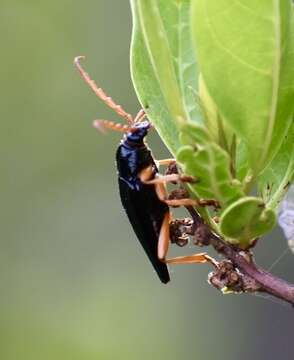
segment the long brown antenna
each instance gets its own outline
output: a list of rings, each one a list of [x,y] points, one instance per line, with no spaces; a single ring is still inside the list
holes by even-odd
[[[84,80],[91,88],[98,97],[108,106],[112,109],[120,116],[126,120],[131,126],[134,123],[132,115],[128,113],[119,105],[114,102],[111,97],[110,97],[104,92],[102,88],[100,88],[96,85],[95,81],[91,79],[89,75],[83,68],[80,63],[80,60],[85,59],[85,56],[78,56],[74,58],[74,63],[81,75]]]
[[[93,123],[93,125],[98,131],[105,132],[106,127],[107,128],[115,131],[124,132],[132,132],[138,130],[135,128],[130,127],[130,126],[112,122],[113,121],[104,120],[98,119],[100,120],[95,120]]]

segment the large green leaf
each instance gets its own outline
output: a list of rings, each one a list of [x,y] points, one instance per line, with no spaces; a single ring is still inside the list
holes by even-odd
[[[230,125],[247,146],[252,167],[256,172],[261,170],[273,157],[277,152],[290,125],[294,108],[294,53],[293,16],[291,0],[192,0],[192,8],[193,32],[199,65],[207,88],[223,117]]]
[[[197,179],[197,183],[190,186],[196,197],[206,199],[214,199],[218,201],[223,209],[230,204],[245,195],[241,189],[241,184],[237,181],[233,179],[231,172],[231,166],[229,154],[215,143],[211,141],[211,137],[204,127],[193,123],[186,123],[181,130],[181,142],[185,145],[179,149],[177,156],[177,160],[180,164],[185,174],[193,176]]]
[[[270,208],[276,209],[279,203],[289,188],[294,176],[294,123],[293,123],[278,153],[264,171],[259,178],[259,190],[264,200]]]
[[[201,121],[197,108],[197,103],[193,92],[198,90],[198,74],[194,51],[192,45],[190,27],[190,0],[131,0],[133,19],[133,33],[131,49],[131,68],[133,81],[139,100],[164,141],[173,154],[180,146],[177,127],[181,121],[189,120]]]

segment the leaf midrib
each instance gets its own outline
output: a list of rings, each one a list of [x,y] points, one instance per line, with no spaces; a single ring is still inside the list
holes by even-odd
[[[281,51],[281,20],[280,7],[279,0],[273,0],[274,12],[274,21],[276,50],[274,59],[272,76],[273,80],[272,96],[271,107],[269,115],[269,122],[266,133],[265,142],[265,150],[262,154],[261,159],[259,163],[261,167],[265,160],[268,153],[271,142],[272,137],[276,118],[280,81],[280,73]]]

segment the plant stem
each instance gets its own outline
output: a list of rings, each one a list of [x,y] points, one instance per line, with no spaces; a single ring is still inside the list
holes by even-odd
[[[194,233],[196,234],[198,228],[198,244],[204,246],[208,244],[214,247],[216,251],[230,261],[242,276],[246,277],[246,283],[251,280],[253,285],[252,284],[251,292],[260,292],[269,294],[286,302],[294,306],[294,284],[291,284],[284,280],[279,278],[259,267],[255,264],[250,253],[242,251],[225,242],[222,238],[212,232],[208,226],[204,222],[195,209],[191,207],[186,207],[193,219],[194,223]],[[203,237],[199,239],[199,230],[200,226],[206,230],[201,232]],[[242,291],[250,292],[250,289],[244,289]]]

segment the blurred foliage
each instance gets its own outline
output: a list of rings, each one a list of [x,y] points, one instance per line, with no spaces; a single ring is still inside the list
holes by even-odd
[[[286,136],[290,131],[293,123],[294,105],[293,69],[294,65],[294,17],[290,0],[272,2],[264,1],[256,5],[256,0],[248,0],[244,3],[227,0],[212,1],[202,0],[131,0],[133,27],[131,47],[131,64],[132,78],[140,101],[163,141],[174,155],[185,174],[195,177],[198,181],[191,188],[191,195],[199,199],[215,199],[220,205],[218,210],[201,214],[212,229],[226,241],[235,244],[244,249],[250,248],[257,236],[262,237],[275,226],[277,206],[285,193],[285,187],[292,181],[294,170],[294,147],[293,136]],[[237,216],[244,219],[235,227],[232,220]],[[257,204],[265,206],[264,212],[258,209]],[[220,219],[218,225],[214,220],[215,215]],[[253,194],[254,188],[258,188],[257,194]],[[273,187],[276,191],[267,191]],[[261,197],[266,191],[267,197]],[[257,195],[256,200],[251,197]]]
[[[292,359],[293,351],[288,345],[293,325],[293,311],[264,300],[248,296],[222,296],[206,284],[208,266],[173,267],[171,275],[173,281],[167,286],[161,285],[153,272],[130,227],[119,203],[114,157],[119,135],[109,133],[108,137],[97,134],[91,127],[91,121],[96,118],[116,119],[115,115],[99,102],[81,80],[72,65],[73,57],[82,53],[88,57],[84,64],[93,77],[119,102],[133,114],[139,108],[131,84],[129,69],[129,48],[131,28],[131,16],[128,1],[109,0],[87,1],[80,3],[72,1],[1,0],[0,7],[1,66],[0,70],[1,88],[0,157],[1,175],[0,328],[0,358],[4,360],[49,360],[168,359],[211,359],[244,360],[250,358],[262,360],[275,359],[283,355],[283,359]],[[268,267],[287,244],[276,239],[280,234],[275,232],[273,238],[263,244],[268,250],[261,253],[258,260]],[[160,158],[168,155],[154,132],[148,139],[156,157]],[[287,257],[274,270],[281,275],[293,277],[292,257]],[[184,249],[172,249],[179,254],[194,250]]]

